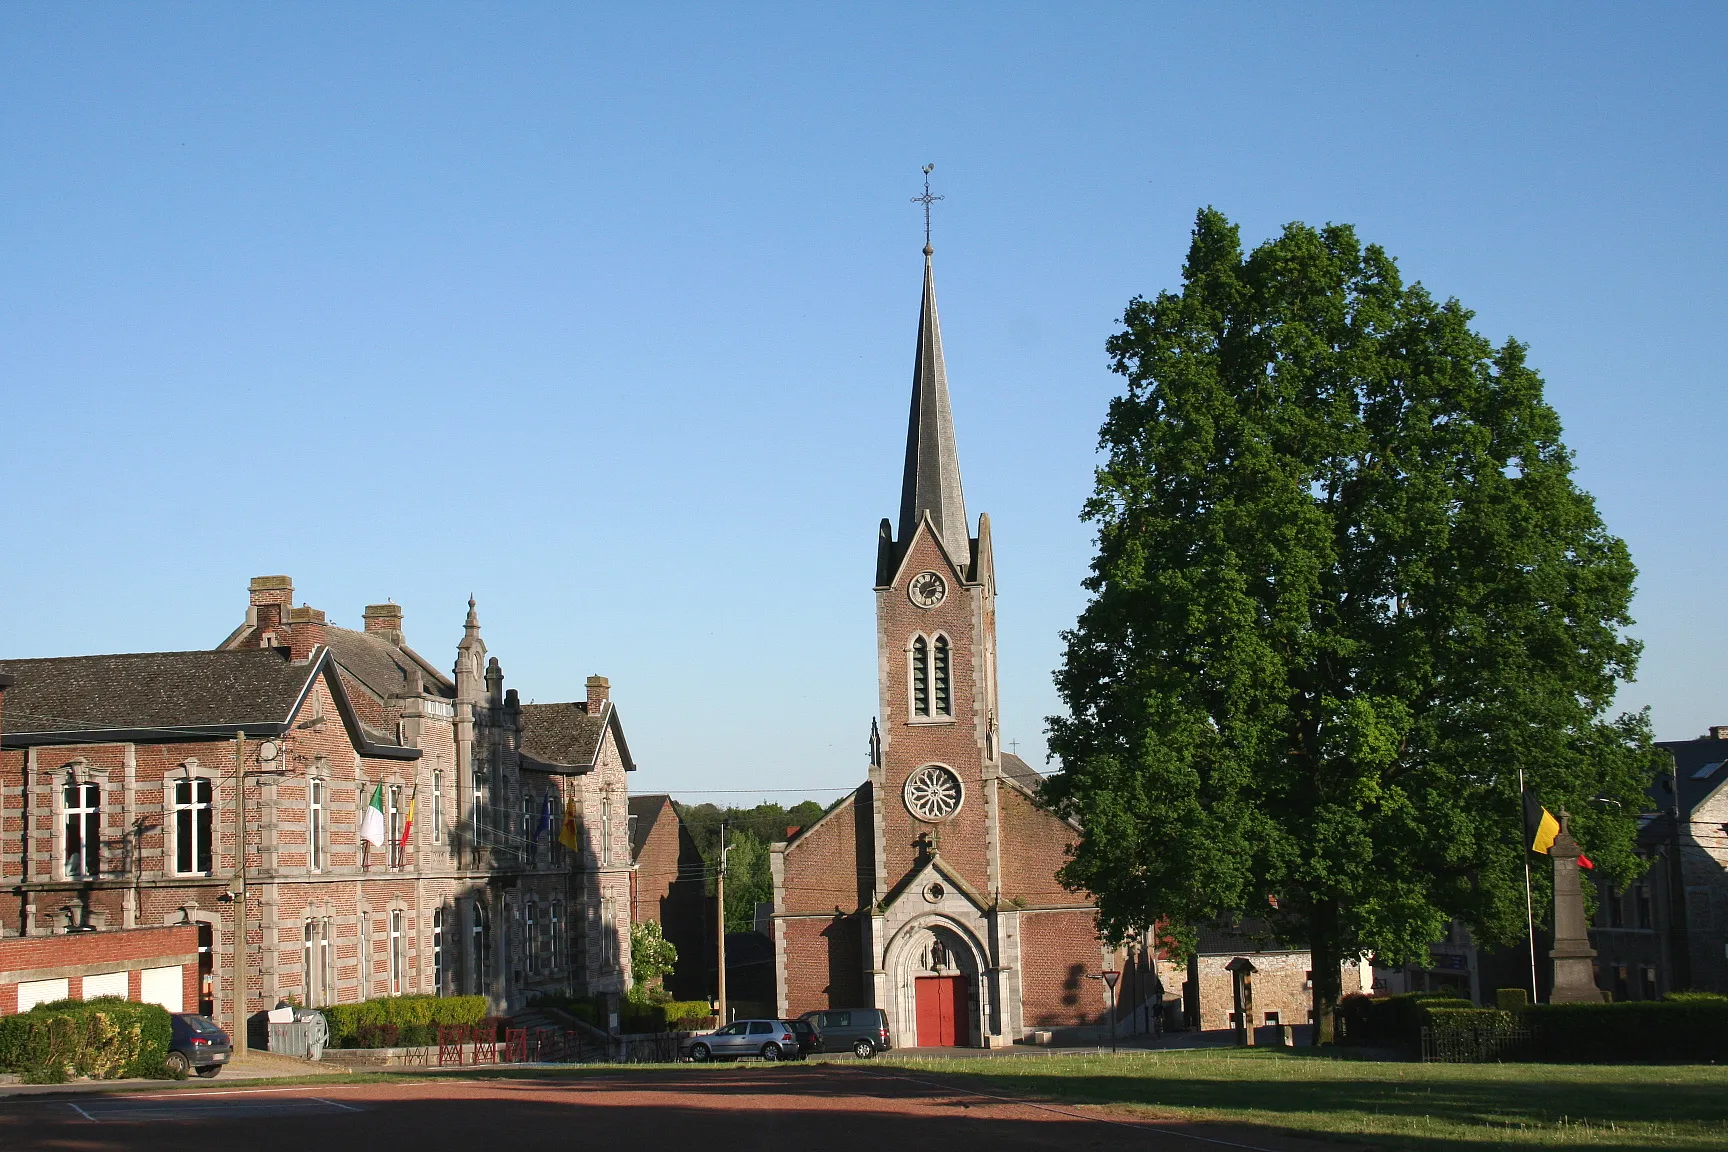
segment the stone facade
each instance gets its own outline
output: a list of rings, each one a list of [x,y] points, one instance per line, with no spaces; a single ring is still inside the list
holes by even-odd
[[[187,923],[200,935],[200,1004],[226,1026],[285,997],[316,1005],[413,992],[486,994],[499,1012],[518,1009],[532,991],[553,989],[615,1000],[627,987],[630,865],[624,775],[633,767],[603,678],[592,678],[587,701],[522,707],[486,651],[472,602],[451,678],[405,646],[396,605],[369,606],[364,633],[335,628],[315,609],[292,606],[293,588],[286,576],[253,579],[246,619],[215,651],[5,662],[13,704],[0,739],[0,919],[6,933],[39,936],[79,930]],[[375,793],[386,811],[386,845],[361,842],[362,814]],[[236,929],[243,914],[246,995],[237,996]],[[557,833],[569,814],[579,827],[577,851],[560,846]],[[541,724],[535,708],[567,708],[569,723]],[[245,868],[239,866],[243,804]]]

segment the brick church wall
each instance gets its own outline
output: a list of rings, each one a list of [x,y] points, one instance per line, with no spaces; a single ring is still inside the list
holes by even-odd
[[[1084,910],[1026,912],[1021,914],[1022,1000],[1026,1027],[1056,1027],[1094,1025],[1107,1018],[1107,997],[1101,981],[1084,978],[1101,972],[1103,956],[1095,935],[1092,911]]]
[[[784,854],[783,907],[777,907],[783,936],[786,1010],[793,1015],[819,1008],[860,1006],[864,1004],[862,929],[858,913],[868,900],[873,880],[873,866],[859,847],[869,845],[870,793],[866,786],[786,846]]]

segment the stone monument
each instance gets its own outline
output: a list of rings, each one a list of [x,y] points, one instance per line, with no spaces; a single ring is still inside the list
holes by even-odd
[[[1568,815],[1563,808],[1560,814],[1560,830],[1550,849],[1553,866],[1554,924],[1554,946],[1550,953],[1553,966],[1553,981],[1549,1003],[1572,1003],[1601,1002],[1605,999],[1595,982],[1595,952],[1589,942],[1578,864],[1579,847],[1570,834]]]

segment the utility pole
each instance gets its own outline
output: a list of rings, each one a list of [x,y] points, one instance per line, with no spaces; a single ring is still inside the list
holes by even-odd
[[[726,934],[724,892],[727,854],[726,826],[723,822],[721,831],[720,858],[716,875],[717,945],[718,968],[717,973],[717,1009],[719,1024],[723,1027],[727,1022],[726,951]]]
[[[236,734],[235,755],[238,823],[236,840],[238,851],[238,890],[235,900],[235,1030],[231,1038],[235,1058],[243,1057],[248,1050],[249,1042],[246,1016],[248,969],[246,954],[246,819],[244,757],[245,733],[239,730]]]

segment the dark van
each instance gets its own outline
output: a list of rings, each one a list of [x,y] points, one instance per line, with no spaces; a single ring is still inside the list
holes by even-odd
[[[817,1035],[820,1051],[827,1053],[851,1051],[862,1060],[893,1048],[884,1011],[876,1008],[857,1008],[847,1010],[824,1010],[805,1013],[800,1019],[813,1027]]]

